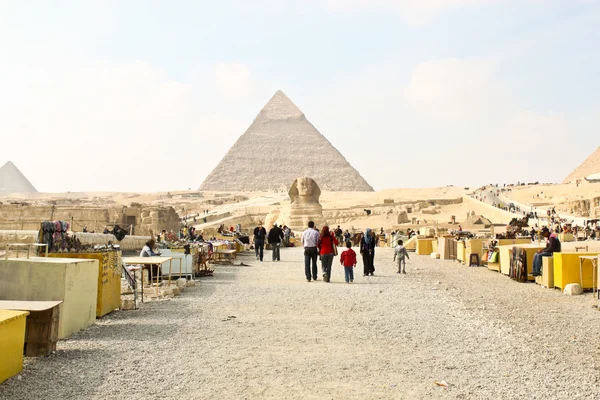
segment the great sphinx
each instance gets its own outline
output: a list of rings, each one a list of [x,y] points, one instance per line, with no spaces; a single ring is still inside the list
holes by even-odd
[[[279,210],[275,210],[271,213],[272,217],[266,220],[275,219],[280,224],[286,225],[295,231],[303,231],[307,226],[309,221],[314,221],[317,227],[320,228],[327,223],[323,215],[322,207],[319,202],[321,191],[314,179],[307,177],[298,177],[292,184],[288,192],[290,199],[290,204],[283,207]]]

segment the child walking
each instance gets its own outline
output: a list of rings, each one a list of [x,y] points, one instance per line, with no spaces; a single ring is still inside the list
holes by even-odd
[[[402,240],[398,240],[398,244],[395,248],[394,257],[394,261],[397,261],[398,265],[398,269],[397,274],[401,274],[399,273],[406,274],[405,267],[406,263],[406,259],[409,259],[408,253],[406,249],[403,245],[403,241]]]
[[[352,283],[354,278],[353,269],[357,263],[356,253],[351,249],[352,245],[350,241],[347,241],[346,244],[347,250],[341,253],[340,262],[344,267],[345,275],[345,279],[346,283]]]

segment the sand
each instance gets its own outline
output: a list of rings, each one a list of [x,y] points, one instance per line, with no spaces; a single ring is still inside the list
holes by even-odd
[[[112,313],[87,330],[59,343],[57,353],[47,358],[27,359],[23,374],[0,385],[0,399],[15,400],[38,398],[57,399],[377,399],[600,399],[598,381],[600,360],[599,313],[591,294],[575,297],[562,296],[559,290],[549,290],[536,285],[518,283],[484,268],[469,268],[450,261],[433,260],[411,254],[406,276],[399,276],[391,260],[391,249],[377,249],[376,277],[363,277],[359,266],[354,284],[346,284],[336,258],[332,283],[304,281],[302,249],[282,249],[282,263],[257,262],[251,253],[241,258],[252,267],[217,267],[214,278],[207,278],[172,301],[145,303],[141,310]],[[449,388],[437,386],[435,382],[448,382]]]

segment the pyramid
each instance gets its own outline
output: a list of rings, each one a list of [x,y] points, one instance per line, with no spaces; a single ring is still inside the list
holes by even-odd
[[[0,169],[0,195],[14,193],[26,193],[37,192],[37,191],[24,175],[19,170],[13,163],[9,161]]]
[[[594,174],[600,173],[600,147],[598,147],[594,153],[593,153],[561,183],[570,183],[576,181],[574,180],[583,179]]]
[[[287,190],[297,177],[303,176],[312,177],[324,191],[373,191],[373,189],[342,155],[306,118],[303,112],[281,91],[277,91],[255,119],[249,128],[235,143],[216,167],[202,183],[199,190],[228,191],[252,191]]]

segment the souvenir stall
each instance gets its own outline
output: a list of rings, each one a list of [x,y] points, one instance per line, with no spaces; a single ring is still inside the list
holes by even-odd
[[[208,262],[212,254],[212,246],[209,242],[199,241],[191,241],[184,239],[179,239],[176,235],[167,233],[166,237],[161,239],[158,244],[162,256],[172,257],[172,273],[179,276],[185,276],[189,279],[193,279],[193,276],[212,276],[213,270],[208,267]]]
[[[585,253],[581,252],[562,252],[553,254],[554,282],[554,286],[564,290],[565,286],[570,283],[577,283],[581,285],[582,289],[594,289],[598,287],[598,260],[599,254],[590,252]]]
[[[40,243],[48,246],[47,256],[51,258],[86,259],[97,260],[99,265],[97,276],[98,284],[96,310],[95,317],[101,317],[121,307],[121,287],[120,280],[122,271],[121,262],[121,250],[119,245],[100,245],[82,244],[76,235],[72,235],[68,232],[69,224],[63,221],[44,221],[41,225],[39,236]]]
[[[499,252],[498,245],[498,240],[493,239],[483,245],[482,263],[490,270],[497,271],[495,272],[500,272]]]
[[[538,250],[542,250],[545,246],[540,246],[536,244],[519,244],[515,245],[498,245],[500,267],[500,271],[502,274],[510,276],[512,279],[524,282],[528,280],[534,280],[534,277],[529,276],[532,272],[532,268],[533,258]]]
[[[95,259],[38,257],[30,257],[29,259],[19,258],[0,259],[0,275],[4,279],[0,279],[0,300],[19,301],[62,301],[59,307],[59,338],[65,338],[78,331],[86,328],[95,322],[97,307],[99,272],[99,262]]]
[[[210,259],[213,263],[224,261],[228,263],[232,263],[236,256],[239,246],[237,241],[212,240],[207,243],[212,246]]]
[[[0,362],[0,383],[21,372],[23,365],[23,352],[26,322],[26,318],[29,313],[21,311],[6,310],[0,309],[0,353],[2,356],[2,362]]]
[[[419,255],[429,255],[434,252],[434,248],[433,244],[436,240],[432,238],[418,237],[416,241],[416,254]],[[436,251],[437,249],[437,242],[436,244]]]
[[[446,260],[455,260],[457,257],[457,243],[454,239],[454,236],[450,235],[445,235],[438,238],[438,253],[440,254],[440,258]]]

